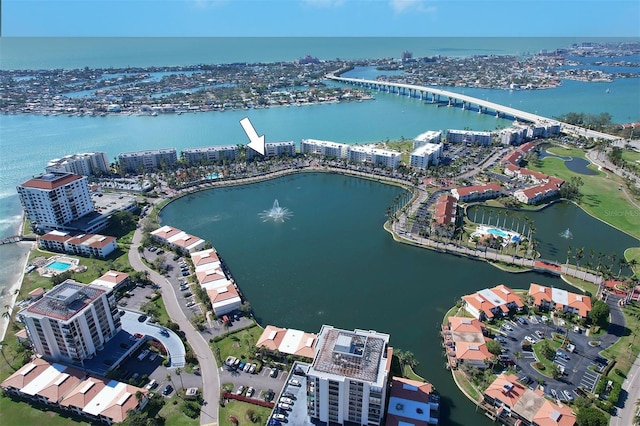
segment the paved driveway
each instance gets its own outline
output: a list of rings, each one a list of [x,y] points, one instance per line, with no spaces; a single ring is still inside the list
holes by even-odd
[[[540,378],[544,383],[544,390],[547,395],[552,396],[552,390],[556,391],[558,395],[562,395],[562,391],[568,391],[574,397],[578,396],[572,391],[577,387],[581,386],[592,392],[600,373],[589,370],[589,366],[597,367],[600,356],[600,351],[617,340],[624,330],[624,318],[617,304],[617,298],[611,295],[607,301],[611,309],[611,323],[608,333],[598,338],[602,344],[598,347],[592,347],[587,343],[592,339],[581,333],[576,333],[571,328],[568,332],[569,338],[575,346],[575,351],[571,353],[563,351],[566,356],[556,356],[554,362],[564,369],[565,374],[556,380],[542,375],[535,370],[531,364],[536,361],[533,352],[522,351],[521,343],[528,336],[537,342],[541,338],[534,333],[538,331],[549,337],[552,332],[564,333],[568,331],[564,327],[560,327],[550,321],[546,323],[542,321],[540,316],[527,317],[525,325],[515,321],[506,322],[512,330],[501,330],[505,338],[501,346],[506,350],[505,354],[515,361],[521,370],[519,377],[527,376],[534,381],[530,386],[535,386],[535,382]],[[519,352],[522,356],[520,360],[515,359],[515,352]]]
[[[148,323],[147,321],[143,322],[137,321],[142,313],[123,309],[124,313],[121,318],[122,329],[132,335],[139,333],[159,341],[166,348],[170,362],[170,367],[175,368],[184,367],[186,363],[185,359],[186,355],[186,350],[179,336],[169,329],[165,329],[168,334],[164,335],[160,332],[165,328],[154,324]]]

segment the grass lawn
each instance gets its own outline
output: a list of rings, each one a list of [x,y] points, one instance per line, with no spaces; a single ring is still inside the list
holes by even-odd
[[[640,215],[620,214],[628,211],[635,211],[636,209],[626,198],[623,191],[613,190],[612,189],[624,184],[621,178],[611,173],[606,174],[600,171],[597,175],[585,175],[576,173],[569,170],[560,158],[549,157],[530,163],[528,167],[546,174],[559,177],[567,181],[572,177],[580,177],[584,183],[580,190],[582,197],[579,204],[587,213],[635,237],[640,239]],[[584,154],[579,150],[554,147],[549,151],[563,155],[579,156],[584,159]]]
[[[79,416],[71,416],[67,413],[57,412],[42,404],[35,405],[35,403],[17,400],[14,400],[6,396],[0,396],[0,424],[5,425],[45,425],[49,426],[82,425],[89,425],[91,423]]]
[[[165,424],[173,426],[195,426],[199,425],[199,417],[195,419],[189,418],[182,410],[181,401],[174,393],[172,398],[168,399],[162,408],[159,413],[160,416],[166,419]]]
[[[233,356],[245,360],[253,359],[257,349],[255,345],[263,331],[262,327],[256,325],[246,328],[234,333],[226,335],[222,340],[212,343],[211,345],[220,349],[220,355],[223,362],[229,356]]]
[[[562,342],[557,340],[545,339],[534,344],[533,347],[534,352],[538,360],[545,368],[543,371],[537,369],[534,363],[534,368],[544,376],[551,377],[551,370],[553,362],[545,357],[542,353],[541,348],[542,342],[547,341],[549,345],[552,349],[556,350],[561,347]]]
[[[623,160],[632,163],[640,163],[640,153],[639,151],[631,150],[623,150],[622,152],[622,156]]]
[[[640,248],[635,247],[637,248],[631,248],[627,249],[624,253],[625,259],[628,261],[632,261],[630,260],[635,259],[638,263],[635,268],[634,271],[635,275],[640,278]]]
[[[229,420],[229,416],[235,416],[238,420],[240,425],[263,425],[267,423],[271,410],[268,408],[240,401],[233,400],[229,402],[223,407],[219,407],[219,417],[218,424],[221,426],[231,426],[234,424]],[[254,423],[247,419],[247,410],[253,410],[259,419],[260,420]],[[172,424],[168,420],[166,424]]]
[[[406,378],[420,382],[425,382],[425,379],[415,373],[411,367],[412,366],[406,365],[405,365],[403,369],[403,376]]]
[[[150,300],[141,306],[143,311],[155,317],[159,324],[167,325],[170,319],[165,307],[162,297],[158,297],[154,300]]]
[[[563,279],[571,285],[583,291],[583,293],[589,292],[590,294],[595,295],[597,292],[598,286],[593,283],[587,282],[575,277],[566,275],[562,275]]]
[[[87,284],[98,278],[111,269],[123,272],[131,272],[132,270],[128,260],[128,255],[126,251],[118,249],[105,259],[100,259],[76,256],[66,255],[70,257],[79,258],[81,266],[87,266],[87,271],[80,273],[74,273],[72,277],[76,281]],[[46,289],[52,288],[53,284],[50,278],[42,277],[35,271],[25,275],[20,292],[20,297],[25,297],[32,290],[38,287],[42,287]],[[30,263],[35,257],[44,257],[48,258],[52,256],[61,254],[36,249],[31,251],[29,258]]]
[[[626,374],[628,373],[632,364],[640,352],[640,337],[634,335],[640,331],[640,305],[636,302],[630,302],[622,309],[625,317],[627,332],[614,344],[602,352],[607,358],[616,360],[616,367]],[[610,373],[611,377],[615,376],[612,369]]]
[[[549,153],[561,156],[583,158],[581,159],[586,159],[585,153],[582,149],[576,148],[570,148],[558,146],[551,146],[546,149]]]
[[[479,401],[481,397],[481,392],[478,391],[468,379],[464,372],[460,370],[455,370],[452,372],[458,384],[474,401]]]

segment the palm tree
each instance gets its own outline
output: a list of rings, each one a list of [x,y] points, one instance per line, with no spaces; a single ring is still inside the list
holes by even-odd
[[[570,246],[568,246],[566,261],[566,271],[568,271],[569,259],[570,261],[572,251],[572,247]]]
[[[581,247],[576,249],[575,257],[576,261],[576,277],[579,270],[580,266],[580,262],[581,260],[584,256],[584,247]]]
[[[176,367],[175,372],[179,377],[181,382],[181,389],[184,389],[183,381],[181,375],[182,371],[181,368],[177,368]]]

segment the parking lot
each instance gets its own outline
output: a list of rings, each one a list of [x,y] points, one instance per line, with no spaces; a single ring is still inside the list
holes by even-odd
[[[545,394],[553,398],[567,402],[577,397],[576,388],[581,386],[584,390],[592,393],[600,375],[597,370],[602,371],[608,361],[600,356],[601,347],[593,347],[588,344],[590,339],[584,334],[583,330],[569,327],[554,323],[551,319],[543,320],[546,316],[533,315],[519,317],[515,320],[506,321],[501,328],[502,335],[495,338],[500,342],[503,349],[501,359],[509,363],[517,364],[519,370],[518,375],[521,380],[531,387],[535,387],[539,380],[543,385]],[[565,350],[558,350],[553,361],[564,373],[560,378],[554,379],[544,376],[537,372],[532,365],[536,360],[534,352],[522,350],[521,342],[528,341],[533,344],[551,336],[551,333],[568,333],[568,338],[572,343],[572,352]],[[589,370],[589,366],[594,366],[596,371]],[[516,360],[516,353],[521,355]]]
[[[233,384],[232,393],[238,393],[241,386],[240,394],[254,398],[264,400],[264,394],[270,390],[277,396],[285,383],[286,373],[279,369],[275,378],[270,376],[272,369],[267,366],[257,373],[250,373],[240,368],[234,368],[223,364],[219,369],[220,379],[221,384],[229,383]],[[252,396],[247,395],[247,390],[252,387],[254,391]]]

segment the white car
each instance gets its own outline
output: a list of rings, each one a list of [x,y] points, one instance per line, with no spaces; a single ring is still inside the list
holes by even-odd
[[[290,385],[299,387],[300,385],[301,387],[301,383],[296,379],[291,379],[289,382]]]
[[[278,403],[277,407],[283,410],[287,410],[288,411],[292,409],[291,405],[284,403]]]
[[[524,337],[525,340],[532,344],[535,344],[536,342],[537,341],[530,336],[528,335]]]
[[[280,400],[280,402],[285,403],[291,405],[293,405],[294,401],[291,399],[287,397],[281,397]]]
[[[278,413],[276,414],[275,414],[271,417],[275,420],[282,421],[286,418],[284,414]]]
[[[252,387],[250,387],[247,389],[246,396],[249,397],[253,396],[253,395],[255,391],[256,390]]]

